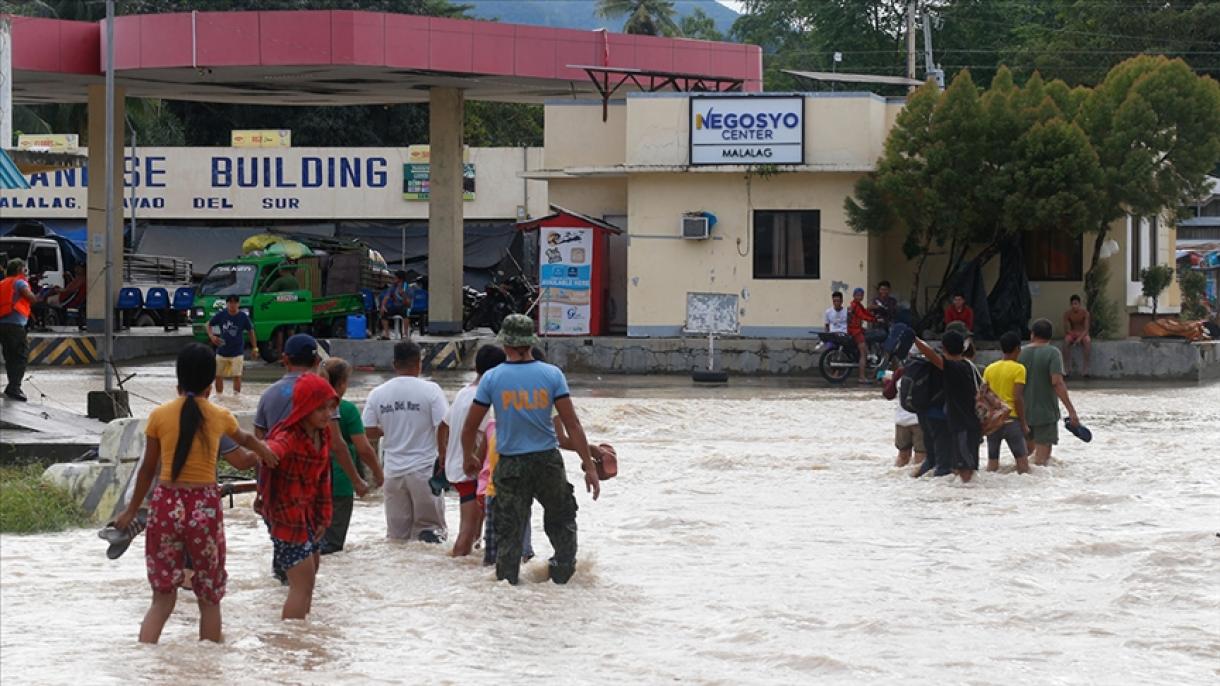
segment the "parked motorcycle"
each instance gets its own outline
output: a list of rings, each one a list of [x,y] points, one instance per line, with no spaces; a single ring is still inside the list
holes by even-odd
[[[828,382],[837,384],[846,380],[859,367],[859,353],[855,342],[850,335],[840,332],[818,332],[818,337],[823,343],[823,351],[819,359],[819,371]],[[865,339],[868,350],[865,371],[869,378],[874,377],[878,371],[888,369],[892,361],[892,356],[883,348],[888,333],[883,329],[871,329],[865,332]]]
[[[480,299],[473,306],[464,323],[464,328],[468,330],[481,327],[487,327],[497,334],[504,318],[510,314],[530,312],[534,303],[536,290],[523,276],[518,275],[506,278],[502,272],[497,272],[494,280],[488,284]]]

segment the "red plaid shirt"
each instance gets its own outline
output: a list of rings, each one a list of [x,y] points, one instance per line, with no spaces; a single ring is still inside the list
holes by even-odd
[[[332,520],[331,463],[329,451],[329,426],[322,431],[320,446],[297,424],[283,428],[278,427],[267,441],[267,446],[280,458],[277,467],[263,470],[264,478],[259,488],[263,503],[262,514],[269,524],[271,537],[291,543],[304,543],[312,538],[316,541]]]

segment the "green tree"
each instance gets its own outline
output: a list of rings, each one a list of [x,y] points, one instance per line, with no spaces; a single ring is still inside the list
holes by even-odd
[[[1025,231],[1055,231],[1079,235],[1096,224],[1103,196],[1100,189],[1102,177],[1098,160],[1083,129],[1063,116],[1051,92],[1070,93],[1065,85],[1045,84],[1037,78],[1018,89],[1007,69],[1001,69],[981,98],[968,72],[960,72],[943,95],[930,83],[916,90],[895,122],[876,172],[862,177],[845,206],[851,228],[880,235],[897,230],[905,235],[903,251],[912,262],[916,289],[910,301],[926,315],[921,327],[931,323],[952,278],[970,259],[985,265],[1014,237]],[[919,286],[927,259],[935,254],[946,258],[939,292],[919,308]]]
[[[713,41],[724,41],[724,36],[716,27],[714,19],[708,15],[700,8],[696,7],[691,13],[681,18],[679,25],[679,35],[688,38]]]
[[[597,15],[608,20],[626,16],[623,28],[624,33],[659,36],[673,36],[680,35],[680,30],[675,21],[676,12],[672,0],[598,0]]]
[[[1220,86],[1214,80],[1197,76],[1183,60],[1144,56],[1128,60],[1114,68],[1081,105],[1077,120],[1097,153],[1101,169],[1104,198],[1096,227],[1090,266],[1084,289],[1090,308],[1102,285],[1088,278],[1099,266],[1101,249],[1108,236],[1109,224],[1129,213],[1145,217],[1181,206],[1189,198],[1203,196],[1207,175],[1220,157]]]
[[[845,209],[849,224],[854,230],[883,236],[896,231],[903,239],[903,253],[913,264],[913,286],[910,299],[913,308],[918,310],[921,279],[926,261],[944,247],[945,237],[938,222],[939,197],[931,188],[932,173],[926,155],[931,143],[931,129],[933,112],[940,98],[939,89],[931,81],[914,91],[908,99],[907,106],[899,113],[885,145],[885,150],[876,172],[866,175],[856,184],[855,197],[846,198]]]

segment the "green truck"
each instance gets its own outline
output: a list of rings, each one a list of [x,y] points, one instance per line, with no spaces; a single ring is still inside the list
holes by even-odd
[[[383,261],[374,261],[367,245],[357,241],[292,235],[285,237],[308,247],[307,254],[260,251],[214,265],[198,286],[192,311],[193,333],[197,341],[208,342],[206,326],[214,313],[225,307],[229,295],[240,297],[240,308],[248,313],[253,322],[262,360],[271,363],[280,359],[284,341],[294,333],[303,332],[322,337],[341,337],[347,334],[347,316],[365,314],[365,291],[378,292],[393,280]]]

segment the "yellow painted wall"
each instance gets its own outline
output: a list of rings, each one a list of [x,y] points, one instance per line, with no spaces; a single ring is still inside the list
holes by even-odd
[[[548,181],[548,199],[551,204],[599,218],[609,215],[627,215],[628,203],[627,191],[628,183],[626,176],[621,177],[581,177],[552,179]]]
[[[630,246],[629,251],[628,319],[630,328],[637,332],[679,327],[685,322],[686,292],[736,293],[741,296],[739,322],[747,334],[752,329],[781,327],[802,333],[821,324],[835,280],[852,287],[867,283],[868,239],[847,229],[841,201],[858,176],[849,174],[782,173],[766,178],[736,174],[660,174],[632,174],[628,185]],[[820,278],[816,280],[753,279],[752,210],[817,210],[821,211]],[[708,211],[717,217],[712,240],[694,241],[680,239],[680,215],[687,211]]]
[[[620,165],[624,163],[626,153],[627,107],[623,101],[611,103],[608,109],[608,121],[602,122],[602,106],[600,102],[581,101],[549,104],[544,108],[544,166],[548,169],[581,168]]]

